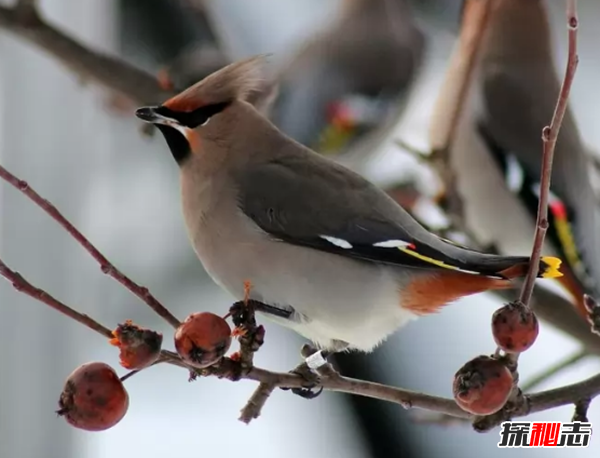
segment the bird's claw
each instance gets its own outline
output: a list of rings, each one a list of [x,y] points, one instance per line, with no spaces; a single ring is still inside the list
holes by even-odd
[[[310,400],[315,398],[319,396],[322,392],[323,391],[323,387],[321,386],[316,392],[314,388],[292,388],[291,390],[294,394],[306,399]]]
[[[265,330],[262,325],[257,325],[254,314],[254,302],[249,300],[235,302],[229,309],[229,314],[235,327],[232,335],[237,338],[242,346],[252,352],[257,352],[264,343]]]
[[[312,370],[305,361],[289,373],[291,373],[300,376],[304,382],[302,387],[298,388],[291,388],[291,392],[305,399],[313,399],[319,396],[323,392],[323,387],[320,386],[321,378],[316,372]]]
[[[236,328],[242,330],[238,335],[238,339],[241,345],[243,346],[253,353],[258,351],[264,343],[265,331],[264,326],[260,325],[254,327],[250,329],[246,328]]]
[[[253,311],[249,309],[247,301],[237,301],[231,306],[229,310],[229,314],[235,327],[238,328],[244,329],[249,327],[256,326]]]

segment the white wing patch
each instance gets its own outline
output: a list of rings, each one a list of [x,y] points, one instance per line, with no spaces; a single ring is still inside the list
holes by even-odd
[[[389,241],[385,241],[374,243],[373,246],[383,248],[403,248],[408,247],[412,244],[411,243],[400,240],[387,240]]]
[[[514,155],[507,155],[507,167],[505,180],[508,187],[510,191],[515,192],[519,192],[522,188],[525,180],[524,173],[523,169]]]
[[[322,235],[320,235],[321,238],[340,248],[347,249],[353,249],[352,244],[351,244],[347,241],[342,239],[330,236]]]

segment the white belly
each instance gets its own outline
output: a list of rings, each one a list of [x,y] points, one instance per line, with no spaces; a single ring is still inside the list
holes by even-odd
[[[206,218],[193,239],[195,249],[206,270],[215,281],[240,301],[244,295],[244,282],[248,280],[252,284],[251,297],[266,304],[292,307],[296,313],[291,320],[269,316],[273,320],[294,330],[324,348],[336,347],[334,340],[342,341],[359,350],[370,351],[398,328],[417,316],[401,307],[398,291],[403,278],[399,273],[389,267],[384,269],[372,263],[360,262],[324,252],[273,241],[243,216],[238,214],[237,224],[220,224],[217,215],[212,218]]]

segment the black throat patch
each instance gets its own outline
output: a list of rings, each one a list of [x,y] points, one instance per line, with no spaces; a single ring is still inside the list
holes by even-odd
[[[176,162],[181,166],[191,155],[191,148],[189,142],[182,133],[173,127],[161,124],[156,124],[156,127],[161,131],[172,154]]]

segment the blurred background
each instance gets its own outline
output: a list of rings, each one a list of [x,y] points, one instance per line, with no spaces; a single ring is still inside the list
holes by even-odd
[[[326,154],[334,154],[403,200],[411,201],[410,186],[434,193],[438,182],[414,157],[394,144],[395,138],[426,151],[430,116],[458,33],[461,2],[457,0],[370,1],[379,5],[343,23],[338,20],[362,2],[355,0],[127,0],[39,0],[42,17],[93,50],[116,56],[160,78],[164,88],[180,89],[233,60],[259,53],[270,53],[281,85],[267,107],[277,125],[298,139]],[[0,405],[0,458],[140,456],[299,457],[400,457],[551,456],[598,456],[598,438],[586,450],[498,450],[498,430],[478,435],[467,425],[443,426],[416,422],[414,413],[380,402],[328,392],[311,402],[277,390],[267,404],[260,419],[247,426],[237,421],[238,413],[256,386],[204,378],[188,384],[186,371],[162,364],[127,381],[131,404],[127,416],[115,427],[103,433],[88,433],[71,428],[54,414],[65,377],[79,364],[98,359],[118,367],[118,352],[103,339],[0,282]],[[180,212],[177,169],[160,135],[147,135],[132,114],[137,102],[98,86],[70,71],[41,47],[13,33],[5,11],[0,12],[0,163],[54,203],[120,269],[147,287],[180,318],[202,309],[223,314],[233,300],[207,277],[188,244]],[[164,333],[166,345],[171,346],[172,330],[118,284],[101,274],[97,264],[56,224],[15,190],[0,182],[0,254],[3,260],[39,287],[111,328],[126,318]],[[407,326],[370,355],[345,355],[337,360],[344,374],[450,397],[454,373],[466,360],[495,348],[489,328],[489,318],[500,302],[481,294]],[[600,105],[598,52],[600,3],[580,2],[580,64],[570,101],[586,144],[600,145],[596,108]],[[580,347],[575,339],[543,323],[538,341],[520,360],[523,380]],[[285,372],[298,364],[302,338],[266,321],[266,344],[256,356],[256,365]],[[548,1],[559,73],[567,57],[563,1]],[[365,43],[364,60],[350,64],[319,54],[324,42],[343,55],[344,46],[360,47],[365,30],[378,37],[373,52]],[[552,387],[588,377],[600,370],[598,359],[587,358],[539,387]],[[533,415],[532,420],[568,421],[572,414],[571,406]],[[600,403],[591,406],[588,417],[593,424],[600,422]],[[339,42],[320,32],[339,30]],[[397,42],[387,48],[390,33]]]

